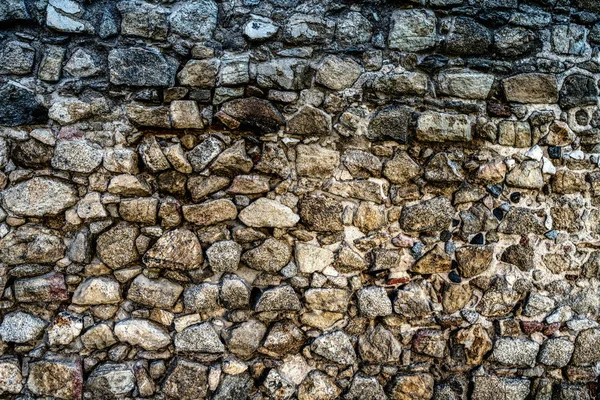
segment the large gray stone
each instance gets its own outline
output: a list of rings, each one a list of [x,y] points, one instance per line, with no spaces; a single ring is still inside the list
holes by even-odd
[[[159,86],[164,87],[173,86],[175,75],[177,68],[176,64],[171,61],[166,59],[158,50],[150,48],[131,47],[129,48],[120,48],[111,50],[108,57],[109,72],[110,82],[116,85],[147,86]]]
[[[26,217],[35,217],[54,216],[59,214],[76,203],[78,199],[77,193],[74,187],[70,185],[54,179],[37,177],[31,179],[17,184],[2,192],[2,198],[5,209],[14,214]]]
[[[390,48],[402,51],[411,52],[427,50],[435,45],[436,41],[436,18],[434,13],[430,10],[418,9],[406,9],[402,10],[395,10],[392,14],[390,31],[388,39],[388,44]]]

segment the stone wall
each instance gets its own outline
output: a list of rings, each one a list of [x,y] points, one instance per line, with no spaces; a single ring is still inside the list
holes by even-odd
[[[409,0],[397,1],[271,0],[1,0],[0,15],[0,397],[14,399],[323,399],[595,399],[600,365],[600,113],[597,81],[600,74],[600,3],[596,0]]]

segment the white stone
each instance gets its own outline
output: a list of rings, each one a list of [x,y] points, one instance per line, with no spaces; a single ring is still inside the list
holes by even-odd
[[[273,21],[267,18],[255,15],[252,15],[251,20],[245,25],[244,30],[244,35],[251,40],[262,40],[267,39],[271,37],[277,33],[279,27],[274,24]]]
[[[525,153],[525,157],[529,158],[530,159],[538,161],[542,160],[543,156],[543,152],[540,146],[536,145],[530,149]]]
[[[300,271],[309,274],[322,271],[334,262],[334,253],[330,250],[313,245],[297,242],[296,245],[295,252],[296,262]]]

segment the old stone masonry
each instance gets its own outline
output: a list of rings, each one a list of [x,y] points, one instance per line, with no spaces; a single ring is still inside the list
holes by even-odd
[[[591,400],[599,398],[600,347],[600,0],[0,0],[0,399],[331,400]]]

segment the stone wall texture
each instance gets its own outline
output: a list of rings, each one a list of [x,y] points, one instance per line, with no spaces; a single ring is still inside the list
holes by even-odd
[[[538,400],[597,399],[600,364],[600,112],[600,0],[0,0],[0,399],[245,399]]]

